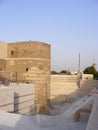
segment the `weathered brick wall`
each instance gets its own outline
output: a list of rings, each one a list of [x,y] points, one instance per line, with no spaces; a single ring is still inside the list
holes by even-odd
[[[36,42],[32,41],[28,41],[30,42],[23,42],[9,43],[8,46],[8,53],[7,51],[8,55],[8,58],[39,58],[43,59],[41,58],[48,59],[50,58],[50,48],[49,50],[50,46],[49,45],[42,42],[38,42],[34,41]]]
[[[42,70],[42,66],[40,67],[41,66],[37,67],[37,66],[35,67],[31,67],[31,68],[28,73],[23,74],[26,75],[26,79],[28,80],[32,80],[32,82],[36,85],[35,92],[35,97],[36,111],[39,113],[47,113],[48,111],[48,107],[47,109],[49,98],[50,100],[50,76],[49,78],[50,72],[48,67],[46,71],[45,67],[44,66]]]
[[[6,60],[0,59],[0,71],[5,71],[6,69]]]
[[[86,95],[88,95],[91,91],[93,89],[98,86],[98,80],[80,80],[80,86],[78,86],[78,78],[77,76],[69,75],[70,76],[66,75],[51,75],[51,80],[50,91],[51,89],[50,94],[51,102],[54,101],[52,102],[56,102],[60,101],[58,102],[66,101],[68,97],[69,99],[72,98],[70,99],[74,98],[73,99],[77,97],[77,96],[81,96],[79,97]]]
[[[7,65],[7,70],[11,71],[9,72],[15,72],[13,71],[17,72],[17,80],[19,81],[23,80],[28,82],[29,81],[33,83],[34,85],[35,83],[35,97],[36,109],[37,113],[39,111],[40,113],[40,109],[41,107],[41,111],[43,107],[47,107],[47,101],[48,101],[50,97],[49,98],[50,90],[50,62],[49,60],[33,59],[29,60],[31,59],[24,60],[26,59],[15,59],[14,61],[13,59],[13,64],[10,64],[11,60],[8,60]],[[26,68],[28,68],[28,71],[26,71]],[[11,76],[10,78],[12,79]]]
[[[33,42],[29,41],[31,42],[26,42],[10,43],[8,45],[8,55],[7,62],[6,71],[13,72],[17,72],[17,80],[27,80],[33,81],[31,82],[35,84],[35,107],[36,113],[47,113],[48,109],[48,107],[47,105],[50,98],[50,45],[39,42]]]
[[[66,102],[66,100],[72,99],[76,98],[78,91],[77,76],[69,75],[51,75],[51,83],[50,87],[51,85],[50,90],[51,90],[50,92],[51,102]]]
[[[4,59],[7,58],[7,43],[6,43],[2,41],[0,41],[0,59]]]

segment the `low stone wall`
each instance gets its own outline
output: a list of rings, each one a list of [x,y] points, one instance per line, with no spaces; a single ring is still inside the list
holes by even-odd
[[[98,95],[96,95],[95,99],[91,113],[88,123],[86,130],[98,130]]]
[[[50,92],[50,96],[51,102],[65,102],[70,99],[75,98],[77,95],[78,89],[77,80],[77,76],[67,75],[51,75],[51,83]]]
[[[14,110],[14,104],[13,106],[14,102],[14,97],[13,99],[14,95],[13,90],[10,88],[2,86],[0,86],[0,110],[4,110],[9,112]]]
[[[93,88],[94,89],[97,85],[98,87],[98,80],[80,80],[80,84],[79,95],[83,95],[81,96],[89,94]]]
[[[75,75],[51,75],[51,81],[50,94],[51,103],[52,101],[55,102],[62,102],[72,99],[76,98],[76,96],[80,96],[81,97],[90,93],[92,89],[94,89],[97,85],[98,87],[98,80],[95,80],[91,79],[93,80],[86,79],[88,80],[80,80],[79,82],[79,78]]]
[[[93,80],[94,77],[93,74],[82,74],[82,80]]]
[[[34,108],[34,86],[31,84],[10,84],[10,86],[9,87],[5,87],[4,89],[3,85],[0,89],[0,110],[5,110],[9,112],[20,113],[20,114],[29,115],[33,115],[35,113]]]

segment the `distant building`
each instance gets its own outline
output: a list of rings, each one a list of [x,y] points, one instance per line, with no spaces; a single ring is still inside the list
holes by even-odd
[[[35,94],[36,92],[35,100],[36,108],[35,108],[37,113],[42,113],[43,111],[47,111],[48,108],[47,107],[48,102],[50,93],[50,72],[50,45],[42,42],[32,41],[19,42],[13,43],[7,43],[0,41],[0,76],[1,78],[5,78],[11,81],[24,82],[33,82],[31,83],[35,84]]]
[[[82,80],[93,80],[94,77],[93,74],[82,74]]]
[[[75,71],[71,72],[72,75],[78,75],[79,72]],[[81,74],[84,72],[80,71],[80,75]]]
[[[96,69],[96,65],[95,60],[92,66]]]

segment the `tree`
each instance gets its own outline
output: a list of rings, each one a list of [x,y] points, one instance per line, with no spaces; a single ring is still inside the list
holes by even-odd
[[[98,73],[95,68],[94,66],[89,66],[91,67],[86,67],[84,71],[82,72],[85,74],[93,74],[95,79],[96,77],[97,79]]]
[[[53,70],[52,72],[51,70],[51,75],[54,75],[59,73]]]
[[[60,74],[66,74],[68,72],[66,70],[62,70],[61,72],[60,70]]]
[[[60,74],[66,75],[70,75],[71,73],[68,68],[68,71],[64,70],[60,71]]]

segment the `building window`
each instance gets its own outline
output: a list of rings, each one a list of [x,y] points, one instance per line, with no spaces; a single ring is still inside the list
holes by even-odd
[[[14,51],[12,49],[11,54],[12,55],[14,55]]]
[[[26,72],[28,72],[28,68],[26,68]]]

